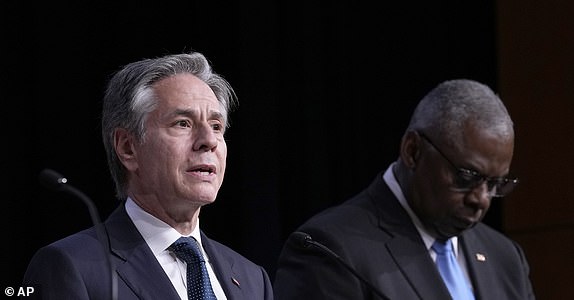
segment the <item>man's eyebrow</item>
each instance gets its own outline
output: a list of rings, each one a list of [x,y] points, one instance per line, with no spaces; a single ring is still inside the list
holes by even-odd
[[[222,121],[226,120],[225,119],[224,115],[219,111],[213,110],[211,111],[210,112],[209,119],[216,119]]]
[[[186,116],[192,118],[197,116],[197,114],[196,110],[188,109],[177,109],[172,113],[169,115],[174,116]],[[224,121],[225,119],[224,115],[220,111],[214,110],[210,110],[209,112],[208,119],[211,120],[215,119],[218,120]]]

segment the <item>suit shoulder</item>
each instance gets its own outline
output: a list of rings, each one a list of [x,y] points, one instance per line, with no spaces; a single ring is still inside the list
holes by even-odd
[[[503,233],[493,228],[486,224],[481,222],[476,225],[473,229],[463,234],[463,237],[472,239],[476,241],[480,241],[481,244],[486,245],[490,245],[494,247],[501,248],[512,248],[522,252],[521,246],[515,241]]]
[[[215,240],[211,239],[209,241],[212,247],[216,249],[219,253],[221,255],[223,255],[227,257],[233,258],[234,261],[239,262],[245,265],[248,265],[254,267],[260,268],[260,266],[255,263],[235,250],[224,244]]]
[[[70,235],[55,241],[38,249],[35,255],[41,253],[45,256],[56,256],[63,255],[71,257],[77,257],[77,258],[93,256],[95,251],[101,252],[103,250],[100,243],[97,238],[94,230],[91,228]]]
[[[511,242],[511,239],[501,232],[484,223],[480,222],[474,227],[473,231],[475,235],[482,237],[487,237],[491,239],[498,239],[507,241]]]

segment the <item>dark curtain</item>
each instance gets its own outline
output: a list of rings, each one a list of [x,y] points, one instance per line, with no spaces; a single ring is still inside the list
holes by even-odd
[[[82,202],[71,196],[48,190],[37,183],[38,171],[50,167],[64,174],[74,186],[85,192],[96,204],[103,220],[116,206],[112,182],[108,173],[100,133],[99,115],[104,87],[109,76],[122,65],[138,59],[193,50],[203,52],[212,62],[215,70],[229,80],[238,94],[240,105],[231,115],[232,124],[227,136],[229,152],[227,174],[217,201],[201,211],[201,224],[207,234],[264,266],[273,278],[277,256],[287,235],[314,213],[343,201],[369,184],[375,175],[396,159],[400,138],[416,103],[429,90],[441,81],[454,78],[472,78],[490,85],[496,90],[496,27],[493,1],[437,1],[370,3],[356,1],[288,2],[270,1],[255,3],[208,1],[162,2],[151,5],[95,2],[62,4],[42,2],[34,3],[7,0],[0,4],[0,26],[3,39],[1,69],[3,194],[2,227],[4,240],[2,253],[3,277],[0,282],[6,286],[19,284],[28,261],[37,248],[92,225],[88,211]],[[495,203],[486,221],[500,227],[500,212]]]

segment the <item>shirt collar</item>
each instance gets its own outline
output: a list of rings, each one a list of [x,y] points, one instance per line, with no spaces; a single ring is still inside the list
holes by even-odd
[[[422,224],[422,223],[410,207],[398,182],[393,172],[393,168],[396,163],[397,162],[393,162],[386,170],[383,176],[384,180],[400,203],[402,207],[406,210],[408,214],[415,226],[425,245],[428,251],[430,250],[435,240],[435,238],[431,236]],[[458,241],[456,236],[451,238],[453,246],[455,256],[459,255],[458,254]]]
[[[169,225],[161,220],[145,211],[139,206],[129,197],[128,197],[125,203],[125,207],[128,215],[152,251],[155,256],[164,251],[174,242],[182,236],[179,232]],[[190,236],[195,238],[201,246],[202,245],[199,224],[199,218],[195,227]]]

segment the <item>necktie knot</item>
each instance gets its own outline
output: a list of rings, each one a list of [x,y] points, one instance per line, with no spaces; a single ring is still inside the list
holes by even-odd
[[[168,248],[168,249],[174,252],[178,258],[186,262],[186,280],[187,284],[188,300],[217,300],[211,286],[209,276],[201,250],[198,242],[193,237],[181,237]]]
[[[436,240],[432,246],[432,249],[436,252],[440,254],[445,254],[449,252],[453,252],[453,249],[452,244],[450,239],[446,239],[448,240]]]
[[[175,253],[177,257],[184,261],[188,264],[196,263],[205,261],[202,254],[198,242],[194,238],[190,237],[181,237],[173,243],[169,249]]]

